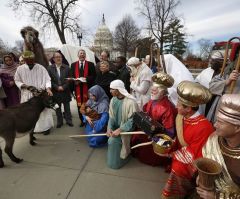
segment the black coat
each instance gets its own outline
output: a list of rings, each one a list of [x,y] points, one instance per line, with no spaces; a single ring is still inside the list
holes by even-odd
[[[53,95],[53,99],[58,103],[62,103],[71,101],[71,94],[68,81],[67,81],[64,79],[70,77],[70,70],[68,66],[66,65],[62,65],[60,68],[60,80],[57,71],[56,65],[54,64],[50,66],[49,65],[48,71],[51,78],[52,89]],[[64,89],[64,91],[58,91],[58,86],[62,86]]]
[[[102,87],[109,98],[110,100],[112,97],[112,96],[110,92],[110,83],[114,80],[116,79],[116,75],[113,72],[109,71],[105,73],[104,74],[100,73],[97,74],[96,81],[95,80],[96,85],[98,85]]]
[[[125,66],[122,67],[122,68],[118,70],[116,79],[119,79],[123,81],[125,85],[126,90],[129,92],[130,92],[130,73],[127,67]]]
[[[90,62],[85,60],[85,63],[88,62],[88,76],[86,77],[88,89],[95,85],[96,72],[95,69],[94,63]],[[78,61],[76,62],[75,62],[71,64],[70,75],[71,77],[76,78],[83,77],[79,75],[79,77],[76,77],[75,74],[75,66]],[[73,83],[71,87],[72,91],[76,90],[75,89],[75,85]]]

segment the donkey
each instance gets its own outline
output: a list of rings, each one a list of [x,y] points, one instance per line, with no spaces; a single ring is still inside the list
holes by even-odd
[[[17,134],[23,134],[30,133],[30,144],[33,145],[35,144],[33,135],[33,131],[36,124],[42,111],[46,108],[50,108],[54,109],[54,103],[51,96],[49,96],[45,90],[41,91],[37,90],[36,88],[31,86],[29,89],[33,94],[33,98],[26,102],[13,107],[7,108],[0,111],[0,136],[4,139],[6,144],[5,147],[5,151],[11,160],[16,163],[20,163],[23,159],[17,158],[12,152],[15,139]],[[2,151],[0,147],[0,168],[4,167],[4,163],[2,157]]]

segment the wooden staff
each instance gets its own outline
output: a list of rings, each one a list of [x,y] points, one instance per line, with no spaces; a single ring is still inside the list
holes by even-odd
[[[240,66],[240,52],[239,50],[238,58],[235,68],[235,70],[239,72]],[[236,80],[235,80],[231,82],[230,89],[230,94],[232,94],[234,89],[236,85]]]
[[[240,37],[233,37],[229,39],[226,46],[225,51],[223,64],[221,69],[220,76],[221,78],[223,76],[227,61],[229,49],[230,45],[232,41],[232,40],[237,39],[240,41]]]
[[[137,57],[138,51],[138,47],[136,47],[135,50],[135,57]]]
[[[157,67],[160,68],[162,67],[165,74],[166,72],[167,74],[166,67],[164,57],[164,56],[165,55],[161,54],[160,49],[157,43],[152,43],[150,47],[150,67],[152,66],[152,62],[153,54],[154,49],[152,48],[156,47],[157,49]],[[162,63],[161,65],[161,61],[162,59]]]
[[[154,142],[152,141],[144,143],[143,143],[135,145],[136,146],[131,147],[131,149],[133,149],[144,146],[150,145]]]
[[[95,134],[83,135],[76,135],[68,136],[71,138],[77,138],[90,137],[105,136],[107,136],[107,133],[97,133],[99,134]],[[132,135],[141,134],[145,134],[145,132],[141,131],[137,131],[133,132],[121,132],[120,135]]]

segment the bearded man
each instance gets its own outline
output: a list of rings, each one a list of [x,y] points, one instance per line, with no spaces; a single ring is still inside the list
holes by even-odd
[[[14,79],[16,84],[21,91],[21,103],[28,101],[29,99],[33,97],[31,92],[26,89],[30,86],[34,86],[38,89],[46,89],[49,95],[51,96],[53,95],[51,91],[51,79],[45,67],[39,64],[35,63],[35,56],[33,52],[29,51],[25,51],[22,56],[23,56],[25,63],[17,68]],[[35,127],[34,132],[43,132],[45,136],[46,135],[50,133],[50,128],[52,128],[54,124],[53,123],[53,119],[51,109],[45,108],[41,114],[40,115],[38,122],[37,122]],[[30,143],[30,144],[34,145],[35,143],[34,142]]]
[[[131,77],[130,81],[131,83],[130,87],[132,90],[132,94],[136,99],[139,107],[141,111],[143,107],[150,99],[150,88],[152,84],[152,80],[151,79],[153,74],[151,70],[145,63],[141,62],[138,58],[134,57],[132,57],[128,60],[127,64],[128,66],[131,70]]]
[[[151,99],[148,103],[144,105],[143,110],[145,112],[154,120],[162,124],[169,134],[168,134],[171,138],[175,138],[175,120],[177,113],[176,109],[172,103],[168,98],[168,93],[167,89],[171,87],[174,83],[174,79],[169,75],[162,72],[160,72],[152,76],[153,84],[151,88]],[[165,165],[170,162],[170,159],[158,156],[154,153],[152,145],[140,147],[133,150],[133,155],[137,158],[143,163],[148,164],[152,166]],[[131,144],[134,145],[150,141],[146,135],[133,135],[132,137]]]
[[[109,111],[109,118],[107,130],[107,134],[109,138],[108,141],[107,164],[110,168],[114,169],[118,169],[125,165],[129,161],[131,151],[130,147],[130,143],[131,135],[125,135],[121,136],[120,133],[123,132],[127,132],[133,130],[133,113],[138,111],[138,106],[136,100],[133,96],[129,94],[125,88],[124,83],[120,80],[113,80],[110,85],[110,91],[113,97],[110,102]]]

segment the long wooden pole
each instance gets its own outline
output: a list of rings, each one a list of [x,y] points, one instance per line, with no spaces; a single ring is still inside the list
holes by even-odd
[[[83,135],[72,135],[68,137],[72,138],[77,138],[90,137],[105,136],[107,136],[107,133],[100,133],[98,134],[91,134],[85,135],[87,134]],[[121,132],[120,135],[132,135],[141,134],[145,134],[145,132],[141,131],[136,131],[132,132]]]
[[[235,68],[235,70],[239,72],[240,66],[240,52],[239,50],[238,58]],[[235,80],[231,82],[230,89],[230,94],[232,94],[234,89],[236,85],[236,80]]]
[[[221,78],[223,76],[224,72],[227,62],[229,49],[230,45],[233,40],[238,39],[240,42],[240,37],[233,37],[229,39],[226,46],[225,51],[223,64],[221,69],[220,76]]]

